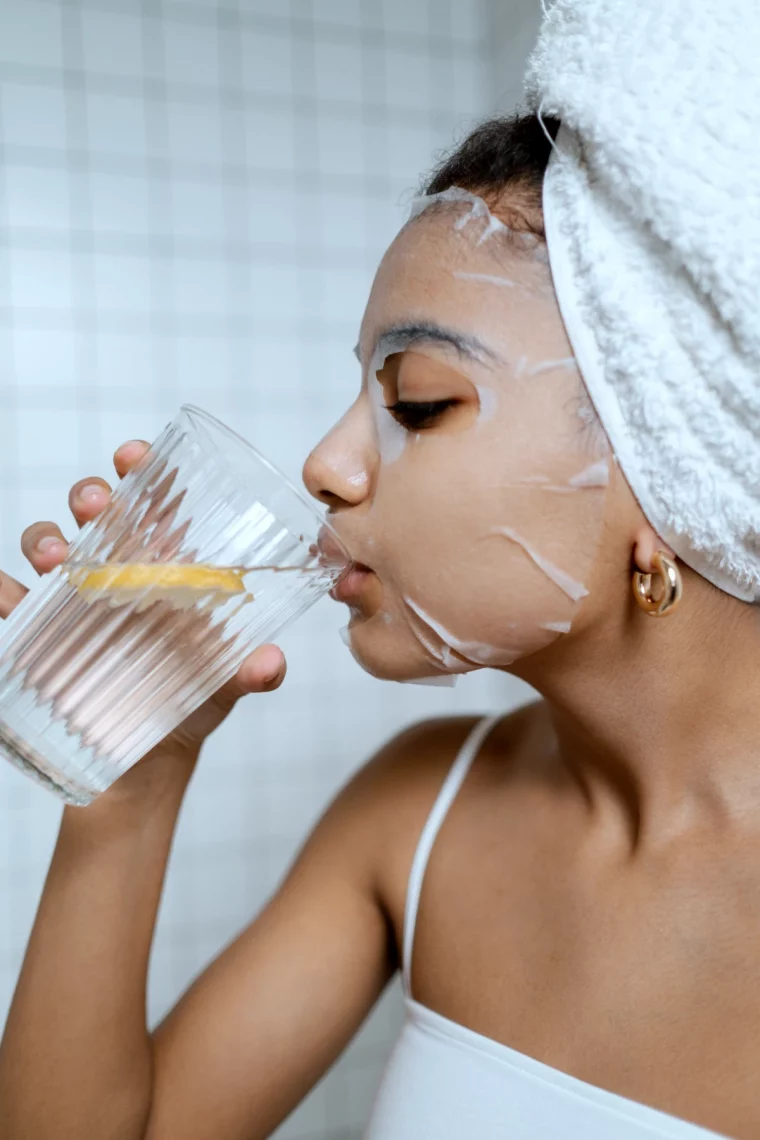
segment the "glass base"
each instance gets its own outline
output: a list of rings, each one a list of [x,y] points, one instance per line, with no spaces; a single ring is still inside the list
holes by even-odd
[[[37,783],[54,793],[58,798],[71,805],[78,806],[85,806],[93,801],[98,792],[79,785],[55,771],[27,744],[21,739],[0,719],[0,754]]]

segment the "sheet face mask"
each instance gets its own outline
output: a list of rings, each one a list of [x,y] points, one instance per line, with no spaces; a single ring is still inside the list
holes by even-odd
[[[609,447],[592,411],[559,314],[542,239],[509,230],[478,197],[457,189],[414,201],[410,218],[385,255],[374,282],[362,328],[363,405],[371,420],[376,458],[364,510],[346,521],[357,556],[374,570],[382,583],[382,602],[375,610],[355,610],[349,627],[350,649],[369,672],[396,679],[442,678],[484,667],[505,667],[567,634],[583,601],[601,530],[609,472]]]

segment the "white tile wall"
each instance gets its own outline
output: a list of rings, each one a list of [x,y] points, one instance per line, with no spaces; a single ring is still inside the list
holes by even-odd
[[[140,162],[147,158],[146,108],[137,94],[133,95],[105,92],[101,90],[85,90],[86,114],[86,128],[89,150],[104,157],[113,155],[130,156]],[[177,157],[172,150],[170,157]]]
[[[70,178],[64,170],[48,170],[43,185],[38,168],[32,166],[21,164],[9,167],[6,173],[6,199],[7,221],[10,230],[17,232],[23,229],[44,228],[68,232],[70,225]]]
[[[243,64],[242,83],[245,91],[263,95],[289,97],[293,90],[292,61],[292,44],[287,36],[244,25],[240,32]]]
[[[20,157],[26,149],[44,148],[45,156],[62,152],[66,146],[65,114],[60,89],[43,86],[36,87],[32,79],[24,83],[9,80],[3,83],[1,119],[4,145],[17,147]]]
[[[402,217],[402,205],[436,152],[490,107],[491,87],[484,4],[477,0],[119,0],[2,0],[0,15],[0,566],[26,577],[17,546],[20,529],[38,517],[56,517],[66,528],[66,488],[86,473],[108,474],[111,452],[122,439],[154,436],[182,399],[197,402],[230,421],[297,478],[305,453],[353,398],[359,377],[351,352],[374,267]],[[161,912],[150,986],[150,1017],[159,1018],[201,967],[260,907],[329,797],[369,753],[396,728],[433,712],[501,707],[516,695],[503,679],[482,674],[453,691],[379,684],[359,670],[337,637],[341,613],[325,601],[282,638],[290,659],[289,681],[281,692],[243,705],[212,741],[184,809]],[[0,768],[0,1014],[9,1001],[56,830],[59,810],[54,800],[3,764]],[[399,1018],[398,993],[392,989],[332,1073],[277,1134],[284,1139],[358,1136]]]
[[[142,30],[139,12],[105,11],[83,9],[81,13],[81,31],[84,65],[88,72],[137,79],[142,79],[144,64]]]
[[[488,39],[491,46],[491,100],[496,107],[508,110],[522,103],[522,75],[526,59],[536,41],[542,18],[542,0],[512,0],[509,4],[494,2],[488,3]]]
[[[0,11],[0,60],[12,64],[35,66],[59,66],[63,63],[62,48],[61,19],[60,9],[41,0],[27,0],[22,4],[5,4]]]

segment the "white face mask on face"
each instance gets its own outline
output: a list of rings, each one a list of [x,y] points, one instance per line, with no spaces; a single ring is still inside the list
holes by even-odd
[[[609,449],[590,406],[559,315],[542,239],[510,230],[474,195],[456,189],[414,202],[411,219],[388,250],[378,271],[363,323],[361,347],[365,366],[365,400],[372,418],[377,458],[361,506],[340,519],[343,531],[382,582],[382,600],[369,608],[357,605],[349,628],[352,653],[374,674],[400,679],[450,676],[481,667],[506,667],[568,633],[582,601],[600,535],[609,471]]]

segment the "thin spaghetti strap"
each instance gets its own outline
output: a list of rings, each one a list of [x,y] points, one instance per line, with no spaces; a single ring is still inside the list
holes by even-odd
[[[446,777],[421,833],[411,867],[406,896],[402,956],[402,975],[404,990],[411,997],[411,965],[414,935],[423,879],[431,851],[441,825],[485,739],[493,728],[502,718],[502,714],[480,720],[464,742]]]

